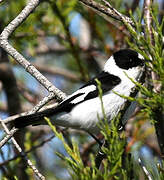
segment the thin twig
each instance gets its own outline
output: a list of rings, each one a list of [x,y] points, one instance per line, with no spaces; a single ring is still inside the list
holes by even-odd
[[[10,55],[20,64],[24,67],[27,72],[28,72],[46,88],[49,92],[54,93],[54,95],[53,95],[58,101],[62,101],[66,96],[63,92],[58,89],[50,82],[30,63],[18,52],[9,44],[8,39],[9,37],[16,28],[30,15],[39,4],[41,2],[38,0],[30,0],[23,10],[22,10],[18,16],[5,27],[0,36],[0,46]]]
[[[68,26],[66,23],[65,17],[62,15],[57,5],[56,6],[56,2],[54,2],[53,4],[52,2],[52,7],[55,14],[56,12],[56,14],[60,20],[63,26],[66,33],[66,36],[70,46],[70,50],[76,61],[79,68],[79,70],[81,73],[81,75],[84,80],[84,81],[88,81],[88,75],[85,70],[81,62],[77,47],[75,47],[71,38],[71,37]]]
[[[15,120],[17,118],[21,116],[30,115],[28,114],[33,114],[38,111],[46,104],[54,98],[54,93],[50,93],[49,95],[43,98],[43,100],[42,100],[34,107],[33,108],[33,109],[27,112],[22,113],[12,116],[9,117],[3,120],[0,120],[0,122],[7,123],[8,123]],[[56,107],[58,103],[55,103],[55,104],[47,106],[48,107],[43,108],[45,111],[45,109],[54,108]]]
[[[134,24],[131,18],[128,17],[120,13],[109,4],[109,2],[103,0],[108,7],[107,7],[92,0],[78,0],[82,3],[90,8],[93,8],[91,9],[96,10],[97,13],[97,10],[100,14],[100,15],[104,14],[102,15],[106,15],[122,22],[123,24],[124,22],[125,20],[126,22],[127,23],[132,26],[134,26]]]
[[[150,173],[149,172],[139,157],[138,161],[140,165],[141,166],[143,171],[148,179],[149,180],[153,180]]]
[[[113,13],[113,14],[117,15],[117,16],[121,22],[124,22],[125,21],[129,24],[134,26],[134,24],[132,20],[130,20],[132,19],[120,13],[114,8],[113,8],[109,2],[105,0],[102,0],[108,8],[110,8]]]
[[[145,33],[145,38],[147,38],[147,40],[150,36],[151,43],[154,47],[155,42],[154,41],[154,35],[152,29],[152,17],[150,11],[152,3],[153,0],[144,0],[144,14],[146,27],[145,28],[147,28],[147,31],[146,30],[144,31],[149,33]],[[151,74],[153,82],[154,87],[153,91],[157,93],[160,92],[161,86],[161,84],[157,82],[159,79],[158,75],[156,73],[152,71]]]
[[[154,109],[156,124],[155,122],[155,126],[157,137],[161,152],[164,158],[164,142],[163,138],[164,128],[164,116],[162,110],[158,109],[156,109],[155,111]],[[152,6],[152,0],[144,0],[144,12],[146,28],[145,31],[146,32],[148,33],[145,33],[145,38],[149,39],[150,38],[151,43],[154,47],[154,35],[152,29],[152,18],[150,10]],[[156,73],[152,71],[151,73],[152,81],[153,79],[153,84],[154,88],[153,89],[155,93],[159,93],[161,89],[161,83],[158,83],[159,78],[157,74]],[[152,59],[153,60],[151,56],[150,59]]]
[[[5,119],[1,120],[0,121],[2,121],[4,123],[9,123],[13,121],[17,118],[21,116],[24,116],[31,113],[31,114],[34,113],[35,113],[36,109],[31,110],[30,112],[26,112],[22,113],[12,116],[9,117]],[[48,109],[54,108],[57,107],[58,103],[53,103],[55,104],[49,105],[45,107],[40,110],[41,111]]]
[[[21,154],[27,162],[28,165],[33,171],[40,180],[45,180],[45,178],[38,170],[32,163],[28,158],[21,148],[17,142],[14,137],[11,137],[11,139],[13,143],[13,144],[16,148]],[[5,124],[5,122],[4,124],[1,120],[1,123],[6,133],[6,134],[10,134],[10,132]]]
[[[43,141],[39,144],[35,146],[34,146],[30,149],[27,151],[25,151],[25,154],[27,154],[41,147],[46,143],[52,140],[55,136],[56,135],[52,135],[52,136]],[[20,157],[25,157],[21,155],[23,154],[19,154],[17,155],[12,158],[5,161],[1,163],[0,162],[0,166],[3,166],[9,163],[14,160],[15,160]]]
[[[17,132],[18,129],[14,128],[10,130],[10,133],[5,136],[0,142],[0,148],[4,147],[2,146],[5,145],[14,134],[16,132]]]

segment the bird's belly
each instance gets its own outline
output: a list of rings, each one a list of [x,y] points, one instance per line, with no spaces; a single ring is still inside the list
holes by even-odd
[[[104,118],[103,116],[100,98],[98,97],[91,100],[88,100],[75,106],[70,113],[66,113],[59,115],[57,119],[55,124],[73,128],[80,129],[91,132],[92,133],[97,133],[100,131],[97,125],[99,119],[103,119]],[[124,102],[124,99],[112,93],[112,95],[110,94],[103,96],[103,105],[105,112],[106,116],[109,122],[119,111],[121,106]]]

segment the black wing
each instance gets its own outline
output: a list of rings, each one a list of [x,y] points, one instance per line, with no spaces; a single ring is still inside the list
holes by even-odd
[[[94,98],[98,96],[98,92],[97,83],[95,79],[97,79],[101,82],[101,86],[103,93],[103,94],[111,90],[117,85],[121,82],[121,80],[120,78],[116,76],[103,71],[101,73],[92,79],[87,83],[84,85],[78,90],[65,100],[58,106],[56,110],[60,112],[66,111],[64,112],[70,112],[73,107],[78,104],[90,99]]]
[[[78,90],[75,92],[70,96],[69,96],[55,108],[53,109],[48,109],[41,112],[38,112],[34,114],[23,116],[18,118],[14,121],[15,125],[15,127],[20,128],[22,128],[29,125],[37,125],[43,120],[44,120],[45,115],[47,117],[50,117],[58,113],[63,112],[70,112],[74,106],[87,100],[94,98],[98,96],[98,93],[97,82],[94,80],[97,79],[101,82],[101,86],[103,93],[103,94],[111,90],[117,85],[121,82],[121,79],[118,77],[103,71],[102,73],[92,79]]]

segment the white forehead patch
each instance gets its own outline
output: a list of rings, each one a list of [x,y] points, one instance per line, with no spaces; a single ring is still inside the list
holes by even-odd
[[[138,52],[138,57],[139,59],[143,59],[144,61],[144,57],[140,54]]]

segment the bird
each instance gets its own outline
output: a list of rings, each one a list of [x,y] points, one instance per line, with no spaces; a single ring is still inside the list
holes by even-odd
[[[55,108],[49,109],[32,114],[21,116],[15,119],[14,122],[15,127],[20,129],[30,125],[37,126],[35,125],[46,124],[44,117],[47,117],[51,119],[52,124],[59,126],[82,130],[83,130],[91,134],[98,134],[100,131],[100,127],[96,124],[98,124],[99,120],[104,118],[104,114],[102,112],[101,101],[99,97],[99,92],[97,83],[96,79],[101,83],[102,95],[102,100],[105,113],[107,119],[109,123],[113,118],[117,116],[121,108],[125,103],[126,99],[118,95],[129,96],[136,85],[134,81],[140,82],[140,80],[144,72],[144,57],[137,52],[131,49],[121,49],[118,51],[114,52],[112,56],[107,60],[101,73],[96,76],[90,80],[76,91],[70,95]],[[134,79],[133,83],[131,79]]]

